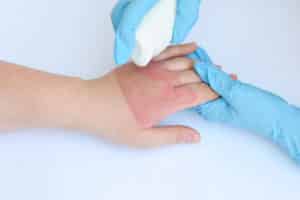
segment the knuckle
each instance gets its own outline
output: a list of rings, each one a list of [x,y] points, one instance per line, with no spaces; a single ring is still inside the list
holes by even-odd
[[[187,73],[187,75],[191,80],[196,82],[197,81],[201,81],[197,74],[192,70],[189,70]]]
[[[189,67],[192,67],[194,63],[195,62],[191,59],[184,57],[178,59],[185,65]]]
[[[195,65],[195,61],[193,59],[187,58],[189,60],[189,64],[193,67]]]
[[[192,75],[191,71],[186,71],[184,72],[180,72],[178,76],[178,77],[180,84],[190,83],[194,81],[195,81],[195,77],[193,77],[193,73]]]
[[[170,50],[170,54],[177,55],[181,53],[181,49],[180,48],[176,46],[177,47],[172,47]]]
[[[192,87],[194,87],[194,93],[195,97],[192,102],[193,105],[197,105],[207,101],[214,98],[214,94],[207,85],[206,85],[202,83],[200,84],[196,84]]]
[[[180,57],[182,58],[177,58],[177,60],[179,63],[179,64],[183,65],[185,69],[190,69],[193,65],[194,61],[193,63],[193,60],[190,59],[185,57]]]

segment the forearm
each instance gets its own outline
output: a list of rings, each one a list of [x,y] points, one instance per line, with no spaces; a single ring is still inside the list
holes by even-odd
[[[99,79],[91,80],[82,80],[78,78],[62,76],[39,71],[8,63],[0,62],[0,131],[13,130],[23,128],[34,128],[41,127],[74,129],[104,134],[107,133],[117,133],[123,131],[127,131],[123,128],[136,126],[136,122],[129,109],[118,82],[113,72]],[[118,126],[115,125],[115,117],[118,116]],[[118,131],[118,127],[123,127],[119,130]]]
[[[81,79],[55,75],[30,69],[17,65],[4,62],[0,62],[0,124],[0,130],[12,130],[20,128],[45,127],[62,127],[69,126],[72,112],[77,112],[72,107],[76,100],[77,92],[81,86]]]

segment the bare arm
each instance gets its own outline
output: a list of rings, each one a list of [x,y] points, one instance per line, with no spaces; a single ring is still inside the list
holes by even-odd
[[[44,127],[63,127],[69,123],[67,114],[74,110],[70,104],[72,95],[73,97],[79,89],[81,84],[81,80],[77,78],[66,77],[47,73],[0,61],[0,130],[11,130],[21,128]]]

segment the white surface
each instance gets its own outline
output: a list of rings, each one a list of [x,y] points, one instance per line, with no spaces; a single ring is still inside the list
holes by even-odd
[[[144,18],[137,30],[136,37],[136,46],[133,52],[132,59],[138,66],[146,66],[151,60],[154,57],[161,53],[170,43],[172,39],[176,13],[176,0],[159,0],[157,4],[150,10]]]
[[[203,135],[202,145],[172,147],[153,151],[132,151],[122,148],[104,144],[99,140],[85,136],[75,135],[59,130],[27,130],[19,133],[0,137],[0,200],[16,200],[20,199],[33,200],[49,199],[54,200],[77,200],[81,199],[98,200],[125,199],[136,200],[145,199],[200,200],[229,200],[266,200],[299,199],[300,168],[274,145],[265,140],[250,133],[204,122],[194,113],[184,112],[169,118],[168,123],[180,123],[190,125],[198,129]],[[203,3],[200,23],[194,28],[190,40],[195,40],[204,45],[218,64],[224,64],[224,70],[237,72],[242,79],[278,93],[294,103],[300,105],[299,85],[300,65],[299,53],[300,49],[300,19],[299,12],[300,4],[298,0],[243,0],[230,0],[224,1],[210,0]],[[110,10],[116,1],[80,0],[14,0],[6,1],[2,0],[0,16],[0,58],[48,71],[71,75],[80,75],[86,78],[95,77],[113,67],[112,52],[113,35],[109,19]]]

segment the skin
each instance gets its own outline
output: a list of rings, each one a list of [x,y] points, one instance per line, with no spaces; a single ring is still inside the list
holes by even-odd
[[[167,116],[180,110],[218,98],[216,94],[200,80],[193,70],[193,61],[184,56],[194,51],[197,47],[193,44],[174,46],[169,48],[151,62],[147,68],[139,68],[131,63],[124,65],[100,78],[92,80],[82,80],[78,78],[55,75],[0,61],[0,100],[0,130],[5,132],[22,128],[36,128],[41,127],[75,129],[84,131],[113,143],[127,145],[131,147],[146,148],[179,143],[198,143],[200,138],[196,131],[190,128],[182,126],[157,127],[158,123]]]

